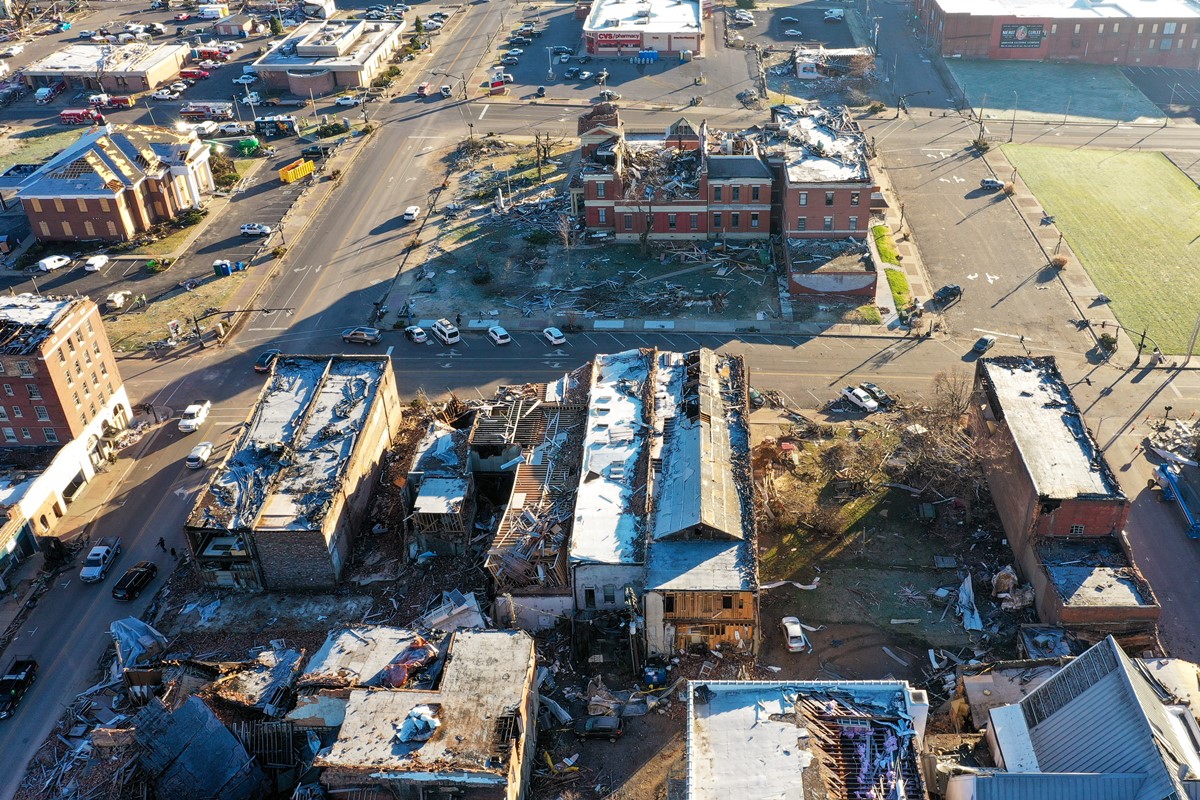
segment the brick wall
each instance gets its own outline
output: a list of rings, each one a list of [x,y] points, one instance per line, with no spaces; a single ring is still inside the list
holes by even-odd
[[[828,184],[785,184],[781,188],[780,226],[784,236],[791,238],[843,238],[847,236],[865,237],[870,225],[870,203],[874,187],[869,183],[832,186]]]
[[[333,561],[323,531],[256,531],[252,534],[267,591],[325,590],[336,586]]]
[[[1044,503],[1035,520],[1035,534],[1041,536],[1104,536],[1122,531],[1129,514],[1129,504],[1125,501],[1108,498],[1094,499],[1081,499],[1077,498],[1063,502],[1056,508],[1047,511]],[[1083,530],[1073,530],[1077,526],[1081,526]]]

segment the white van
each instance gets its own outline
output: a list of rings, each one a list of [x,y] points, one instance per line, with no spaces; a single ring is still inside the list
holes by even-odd
[[[442,318],[437,320],[432,327],[432,331],[437,338],[444,344],[448,345],[458,343],[461,339],[458,328],[447,319]]]
[[[226,16],[221,7],[201,7],[197,15],[198,19],[211,20],[219,20]]]

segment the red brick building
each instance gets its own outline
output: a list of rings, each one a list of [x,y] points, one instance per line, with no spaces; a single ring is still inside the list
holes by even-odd
[[[845,111],[813,107],[775,107],[772,124],[740,133],[717,133],[681,117],[660,133],[626,133],[614,106],[602,103],[580,117],[578,127],[583,164],[572,186],[574,210],[592,235],[610,235],[619,241],[638,241],[648,227],[655,240],[712,239],[764,239],[773,234],[791,238],[840,238],[865,235],[877,190],[871,179],[864,137]]]
[[[1184,69],[1200,69],[1200,7],[1188,0],[1118,0],[1101,3],[1049,0],[914,0],[914,11],[942,56],[1004,60],[1075,61],[1083,63],[1130,65]]]

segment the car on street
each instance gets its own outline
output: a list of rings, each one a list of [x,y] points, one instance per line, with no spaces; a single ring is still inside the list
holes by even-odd
[[[551,46],[551,52],[555,55],[569,55],[573,53],[574,49],[570,47],[562,45]]]
[[[574,79],[579,77],[581,71],[579,67],[570,67],[565,70],[563,75],[565,79]]]
[[[582,81],[586,81],[592,79],[594,73],[590,71],[585,70],[585,71],[580,72],[578,78]]]
[[[335,145],[325,144],[314,144],[302,149],[301,154],[304,158],[313,159],[320,159],[328,157],[335,149]]]
[[[227,122],[218,126],[214,126],[216,130],[223,134],[234,136],[247,134],[251,132],[251,128],[243,123]]]
[[[184,12],[177,14],[172,18],[176,21],[180,22],[187,21],[191,19],[191,14]]]
[[[67,265],[71,263],[72,259],[66,256],[60,255],[56,255],[43,258],[37,262],[37,267],[40,271],[49,272]]]
[[[932,299],[941,306],[946,306],[952,301],[962,296],[963,292],[962,288],[958,285],[944,285],[935,292]]]
[[[84,270],[88,272],[97,272],[101,270],[108,264],[110,259],[107,255],[97,255],[88,258],[84,263]]]
[[[543,329],[542,334],[545,341],[551,345],[565,345],[566,341],[565,337],[561,330],[555,327],[548,327]]]
[[[179,96],[180,96],[178,92],[174,92],[168,89],[161,89],[151,93],[151,98],[155,100],[171,101],[178,100]]]
[[[254,363],[253,368],[254,372],[259,373],[269,373],[275,361],[282,352],[278,349],[268,349],[261,353]]]
[[[996,343],[996,337],[993,335],[984,335],[977,340],[972,347],[972,351],[979,354],[987,353]]]
[[[128,569],[122,577],[117,581],[112,590],[112,597],[119,601],[131,601],[137,599],[152,581],[157,574],[157,565],[150,561],[139,561]]]
[[[503,345],[511,343],[512,339],[506,329],[500,326],[493,326],[488,329],[487,334],[488,338],[496,345]]]
[[[415,204],[406,208],[402,215],[402,219],[407,222],[411,222],[416,221],[421,212],[421,208]]]
[[[0,52],[0,57],[7,58],[11,58],[23,52],[25,48],[23,44],[16,43],[10,45],[2,52]]]
[[[257,76],[252,74],[246,73],[236,78],[231,81],[235,84],[248,86],[257,81]]]
[[[245,237],[266,236],[272,233],[272,228],[267,225],[259,223],[247,223],[240,226],[240,234]]]
[[[355,95],[348,95],[337,98],[335,102],[336,105],[346,107],[355,107],[362,104],[362,97]]]
[[[616,742],[624,732],[623,719],[619,717],[598,715],[576,720],[574,727],[574,733],[580,739],[599,738],[606,739],[611,742]]]
[[[985,190],[993,191],[1003,189],[1005,185],[1003,181],[993,178],[985,178],[980,181],[980,187]]]
[[[894,400],[885,390],[873,383],[868,382],[859,383],[859,387],[878,403],[881,408],[887,408],[894,404]]]
[[[500,64],[506,66],[515,66],[519,64],[519,58],[512,56],[503,56],[499,61]]]
[[[189,125],[189,129],[198,137],[212,136],[220,131],[221,127],[217,122],[211,120],[207,120],[202,122]]]
[[[342,330],[341,337],[344,343],[349,343],[375,345],[379,343],[382,338],[382,334],[379,329],[365,326],[359,326]]]
[[[184,433],[190,433],[196,431],[205,421],[211,410],[211,401],[206,401],[203,403],[193,404],[186,407],[182,414],[177,428]]]
[[[788,29],[783,32],[784,36],[792,38],[801,38],[803,35],[802,31],[795,29]]]
[[[618,93],[610,90],[602,90],[599,94],[600,99],[606,101],[613,101],[621,99],[622,96]]]
[[[824,14],[824,22],[829,23],[839,23],[845,20],[845,9],[829,9]]]
[[[780,623],[786,649],[790,652],[804,652],[809,649],[809,643],[798,618],[791,616],[784,616]]]
[[[35,681],[39,666],[37,661],[30,656],[23,655],[14,657],[0,676],[0,719],[6,719],[13,715],[22,698]]]
[[[201,442],[194,447],[185,459],[185,464],[188,469],[198,469],[206,466],[214,450],[214,444],[211,442]]]
[[[428,341],[428,336],[424,330],[418,326],[409,326],[404,329],[404,334],[406,339],[413,343],[424,343]]]
[[[784,16],[780,18],[780,22],[786,24],[794,24],[799,22],[799,19],[793,16]]]
[[[81,39],[86,40],[90,39],[96,35],[95,31],[85,30],[80,30],[77,34],[77,38]]]
[[[868,413],[878,411],[878,403],[863,390],[859,388],[851,386],[847,386],[840,391],[842,397],[856,407]]]

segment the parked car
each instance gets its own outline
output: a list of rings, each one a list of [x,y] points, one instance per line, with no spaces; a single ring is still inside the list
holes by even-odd
[[[407,222],[412,222],[417,219],[421,212],[421,208],[415,204],[406,208],[402,215],[402,219]]]
[[[847,386],[841,390],[841,396],[853,405],[862,410],[868,412],[874,412],[878,410],[878,403],[873,399],[863,390],[859,388],[851,386]]]
[[[301,155],[306,158],[313,159],[319,159],[328,157],[335,149],[335,145],[325,144],[315,144],[301,149]]]
[[[592,56],[585,54],[581,54],[583,55],[578,56],[576,60],[579,64],[589,64],[592,60]]]
[[[795,29],[788,29],[783,32],[784,36],[792,38],[800,38],[804,36],[801,30]]]
[[[338,98],[335,102],[336,105],[346,107],[355,107],[362,104],[362,98],[357,95],[346,95]]]
[[[169,101],[179,100],[180,94],[169,89],[161,89],[151,93],[151,98],[156,100]]]
[[[38,669],[38,662],[30,656],[16,656],[8,665],[4,672],[0,677],[0,719],[5,719],[13,715],[24,694],[35,681]]]
[[[205,421],[211,410],[211,401],[204,402],[187,406],[182,413],[178,426],[179,430],[184,433],[190,433],[196,431]]]
[[[180,71],[181,78],[196,80],[202,80],[210,77],[210,72],[204,69],[185,69]]]
[[[506,66],[515,66],[519,64],[519,58],[515,56],[503,56],[499,61],[500,64]]]
[[[201,442],[193,448],[189,454],[185,459],[185,465],[190,469],[198,469],[207,465],[207,463],[213,452],[214,446],[212,442]]]
[[[830,9],[825,12],[824,17],[824,22],[829,23],[839,23],[845,21],[845,9]]]
[[[584,71],[580,72],[578,78],[582,81],[587,81],[593,78],[594,73],[590,71]]]
[[[231,81],[235,84],[248,86],[257,81],[257,75],[246,73],[236,78]]]
[[[1003,181],[993,178],[985,178],[980,181],[980,187],[985,190],[993,191],[1003,189],[1005,184]]]
[[[424,330],[418,326],[409,326],[404,329],[404,334],[406,339],[413,343],[424,343],[428,341],[428,336]]]
[[[71,263],[72,259],[66,256],[60,255],[54,255],[39,260],[36,265],[39,270],[45,272],[49,272],[67,265]]]
[[[602,738],[614,743],[624,733],[623,719],[615,716],[590,716],[584,719],[575,720],[574,733],[579,739],[596,738]]]
[[[240,97],[240,103],[247,105],[262,105],[262,98],[258,92],[248,92],[248,93]]]
[[[187,21],[191,19],[191,15],[185,12],[181,12],[173,17],[174,21],[180,22]]]
[[[978,339],[972,347],[972,351],[979,354],[985,353],[995,345],[996,341],[996,337],[993,335],[984,335]]]
[[[221,133],[226,135],[235,136],[244,135],[249,133],[253,130],[249,126],[241,123],[231,122],[220,124],[216,129]]]
[[[181,93],[185,92],[190,86],[186,81],[180,81],[170,84],[168,88],[171,92]]]
[[[790,652],[804,652],[809,649],[809,643],[798,618],[791,616],[782,617],[780,624],[786,649]]]
[[[110,259],[107,255],[97,255],[88,258],[84,263],[84,270],[88,272],[97,272],[101,270],[108,264]]]
[[[270,372],[273,365],[278,356],[282,353],[280,349],[268,349],[261,353],[254,363],[253,368],[254,372],[259,373],[266,373]]]
[[[23,52],[25,48],[24,44],[16,43],[12,43],[2,52],[0,52],[0,57],[7,58],[11,58]]]
[[[957,285],[945,285],[937,290],[933,296],[933,300],[940,305],[945,306],[951,301],[962,296],[963,291],[961,287]]]
[[[543,339],[549,344],[554,346],[567,344],[564,334],[557,327],[548,327],[542,330]]]
[[[271,234],[273,229],[267,225],[259,223],[248,223],[240,226],[240,232],[242,236],[247,237],[266,236]]]
[[[570,54],[562,54],[559,58],[559,63],[565,64],[570,62],[572,57]]]
[[[515,36],[510,39],[510,43],[517,46],[527,46],[532,44],[532,39],[522,36]]]
[[[380,330],[375,328],[363,326],[359,326],[343,330],[341,334],[344,343],[350,343],[374,345],[379,343],[382,338],[382,334]]]
[[[555,55],[570,55],[574,53],[574,49],[570,47],[562,45],[552,46],[550,51]]]
[[[613,101],[621,99],[622,96],[620,94],[610,90],[602,90],[599,94],[600,99],[606,101]]]
[[[493,326],[488,329],[487,334],[488,338],[496,345],[503,345],[511,343],[512,339],[506,329],[500,326]]]
[[[131,601],[138,598],[142,592],[152,581],[157,574],[157,565],[150,561],[141,561],[130,567],[114,586],[112,590],[112,597],[119,601]]]
[[[873,383],[869,382],[859,383],[859,387],[878,403],[881,408],[887,408],[893,405],[895,401],[885,390]]]
[[[223,62],[209,59],[199,61],[197,66],[204,70],[214,70],[224,65]]]
[[[568,67],[564,72],[564,79],[574,79],[579,76],[581,71],[579,67]]]

